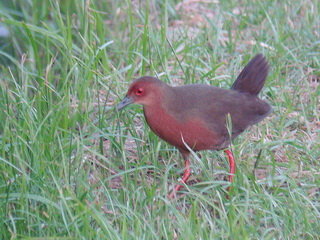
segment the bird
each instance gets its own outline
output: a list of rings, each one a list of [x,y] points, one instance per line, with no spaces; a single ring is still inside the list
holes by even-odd
[[[174,198],[176,194],[187,181],[191,174],[190,163],[189,157],[191,150],[195,152],[205,150],[224,150],[228,157],[230,167],[229,182],[232,183],[236,168],[234,157],[230,147],[235,138],[243,132],[250,126],[256,124],[266,118],[272,111],[271,105],[267,102],[259,98],[258,95],[265,84],[269,70],[269,65],[265,57],[261,54],[256,54],[249,62],[240,73],[229,90],[205,84],[192,84],[174,87],[169,85],[155,77],[147,76],[142,77],[135,80],[130,85],[125,97],[115,108],[116,112],[131,104],[139,104],[143,106],[143,110],[146,121],[152,131],[160,138],[177,148],[181,154],[185,162],[184,173],[182,179],[169,195],[169,198]]]

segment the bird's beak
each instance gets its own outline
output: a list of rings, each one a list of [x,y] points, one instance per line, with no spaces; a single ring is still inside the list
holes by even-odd
[[[116,106],[115,111],[118,111],[131,104],[134,102],[134,99],[131,97],[126,96],[120,103]]]

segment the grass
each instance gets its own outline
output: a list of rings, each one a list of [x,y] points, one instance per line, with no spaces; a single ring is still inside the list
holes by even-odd
[[[316,0],[286,1],[176,1],[172,0],[122,1],[39,1],[11,1],[0,2],[0,23],[9,30],[10,36],[0,37],[0,102],[2,113],[0,117],[0,239],[317,239],[320,235],[320,133],[320,86],[320,41],[320,7]],[[144,75],[156,76],[170,84],[206,83],[228,89],[237,75],[251,57],[260,52],[267,56],[271,69],[267,83],[261,94],[274,108],[273,114],[260,124],[251,128],[239,137],[232,146],[238,168],[229,201],[226,196],[228,164],[224,153],[206,151],[192,160],[193,177],[176,200],[168,200],[166,196],[183,171],[183,162],[176,149],[157,138],[149,129],[144,120],[141,107],[131,107],[110,118],[109,110],[124,96],[132,79]]]

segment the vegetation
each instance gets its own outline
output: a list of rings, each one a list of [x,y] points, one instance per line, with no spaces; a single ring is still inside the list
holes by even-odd
[[[317,239],[320,235],[320,69],[320,4],[315,0],[279,1],[237,1],[157,0],[135,1],[89,0],[85,1],[33,0],[22,1],[10,0],[0,2],[0,24],[4,34],[0,35],[0,172],[0,239]],[[176,199],[170,200],[166,197],[183,172],[183,162],[177,150],[157,138],[146,125],[141,106],[134,106],[114,115],[110,113],[114,106],[125,94],[132,79],[145,75],[157,76],[162,80],[173,85],[205,83],[228,89],[245,64],[257,53],[262,53],[268,58],[271,68],[267,83],[260,96],[271,104],[275,111],[265,121],[251,128],[239,137],[232,146],[238,168],[232,187],[230,199],[226,198],[228,166],[226,156],[221,152],[205,151],[192,159],[193,176]]]

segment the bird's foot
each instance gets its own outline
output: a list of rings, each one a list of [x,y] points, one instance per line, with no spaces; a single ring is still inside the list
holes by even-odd
[[[168,198],[171,199],[175,198],[177,192],[181,189],[183,183],[184,185],[190,176],[191,174],[190,164],[189,160],[186,160],[185,165],[185,169],[184,174],[182,180],[181,180],[179,185],[175,186],[175,187],[169,195]]]

